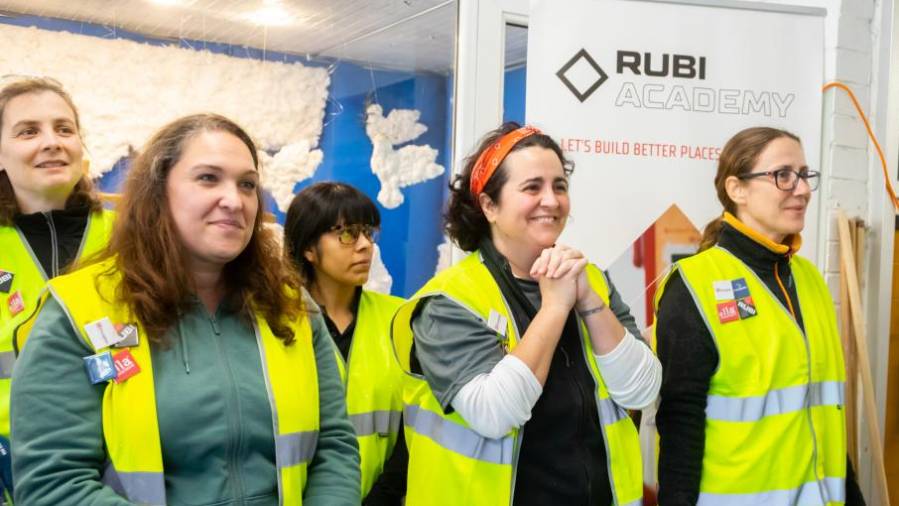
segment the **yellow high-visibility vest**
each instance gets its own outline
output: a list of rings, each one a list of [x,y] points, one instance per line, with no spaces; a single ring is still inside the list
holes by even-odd
[[[355,327],[349,353],[349,367],[335,346],[339,370],[346,389],[348,414],[355,431],[360,450],[362,485],[362,498],[366,497],[383,470],[384,464],[391,455],[397,439],[402,412],[402,389],[403,373],[395,357],[389,334],[391,319],[404,300],[394,296],[363,290],[360,298]]]
[[[495,506],[512,504],[521,433],[517,428],[500,438],[485,438],[472,429],[458,413],[446,414],[423,377],[410,371],[410,362],[413,340],[411,320],[418,302],[428,297],[442,294],[484,321],[505,321],[505,332],[496,336],[509,351],[515,348],[520,335],[499,287],[484,264],[479,253],[475,252],[456,265],[435,276],[397,312],[391,329],[398,360],[405,373],[403,398],[404,406],[404,429],[409,452],[409,471],[406,504],[410,506],[460,505]],[[578,318],[585,358],[596,384],[595,396],[598,416],[608,455],[608,473],[615,505],[642,505],[642,465],[637,431],[628,414],[610,398],[596,362],[589,334],[583,322]],[[609,301],[608,285],[601,271],[589,264],[587,274],[591,287],[605,302]]]
[[[87,345],[98,352],[119,350],[94,347],[85,329],[86,324],[108,317],[113,324],[136,324],[140,344],[128,349],[142,370],[122,383],[107,383],[102,402],[103,431],[109,463],[103,474],[103,482],[131,501],[142,504],[161,505],[166,501],[163,461],[157,415],[150,345],[142,326],[130,314],[126,306],[112,303],[120,278],[111,259],[53,279],[48,283],[49,291],[43,298],[53,296],[60,304]],[[282,505],[301,505],[309,464],[314,456],[320,426],[318,377],[309,318],[304,316],[292,324],[296,339],[292,345],[286,345],[274,335],[263,317],[257,314],[253,322],[272,413],[279,498]]]
[[[0,277],[6,273],[12,273],[12,284],[5,290],[0,290],[0,435],[8,437],[10,433],[9,420],[9,407],[10,381],[15,357],[13,341],[15,328],[24,321],[35,311],[40,295],[52,273],[46,273],[19,229],[14,226],[0,227]],[[108,210],[102,210],[89,215],[79,250],[75,257],[75,261],[85,258],[103,249],[107,243],[112,230],[115,214]],[[16,305],[20,302],[15,315],[10,310],[10,305]]]
[[[705,506],[760,504],[773,506],[802,504],[829,506],[845,503],[846,450],[845,416],[843,411],[845,374],[842,349],[829,289],[813,264],[797,255],[789,259],[804,324],[804,333],[791,313],[748,266],[726,249],[717,246],[680,261],[676,265],[713,338],[718,351],[719,365],[711,379],[706,411],[705,449],[698,505]],[[656,295],[657,306],[665,287],[664,281]]]

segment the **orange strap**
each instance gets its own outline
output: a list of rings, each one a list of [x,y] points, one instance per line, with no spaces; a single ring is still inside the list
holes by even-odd
[[[859,115],[876,150],[880,159],[882,166],[886,189],[890,197],[895,212],[899,212],[899,201],[893,188],[886,161],[885,156],[875,136],[868,120],[851,89],[844,84],[839,82],[831,82],[824,85],[823,92],[831,88],[839,88],[847,93]]]
[[[537,128],[529,126],[524,126],[501,136],[497,141],[486,148],[479,156],[472,170],[470,181],[470,190],[473,196],[477,198],[497,168],[515,145],[523,139],[529,136],[542,133]]]

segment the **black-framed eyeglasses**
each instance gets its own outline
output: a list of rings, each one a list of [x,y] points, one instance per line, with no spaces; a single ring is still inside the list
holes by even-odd
[[[810,191],[814,191],[818,188],[820,180],[820,171],[804,171],[800,172],[790,168],[782,168],[776,170],[760,172],[755,172],[738,176],[738,179],[745,180],[766,176],[772,177],[777,188],[783,191],[793,191],[797,186],[800,179],[804,180],[809,185]]]
[[[360,235],[363,235],[372,243],[376,242],[379,232],[379,228],[366,224],[353,224],[349,225],[335,225],[328,230],[336,234],[340,243],[344,245],[353,245],[357,242]]]

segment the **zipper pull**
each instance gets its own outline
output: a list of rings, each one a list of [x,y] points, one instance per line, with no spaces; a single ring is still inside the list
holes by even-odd
[[[214,334],[220,337],[221,333],[216,317],[213,315],[210,316],[210,321]]]

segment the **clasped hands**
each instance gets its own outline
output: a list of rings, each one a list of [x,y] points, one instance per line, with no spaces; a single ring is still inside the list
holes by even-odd
[[[530,269],[530,276],[538,281],[541,293],[541,307],[555,309],[568,313],[573,307],[579,311],[602,305],[602,301],[596,293],[590,288],[585,269],[588,261],[582,252],[567,246],[558,244],[543,250]]]

